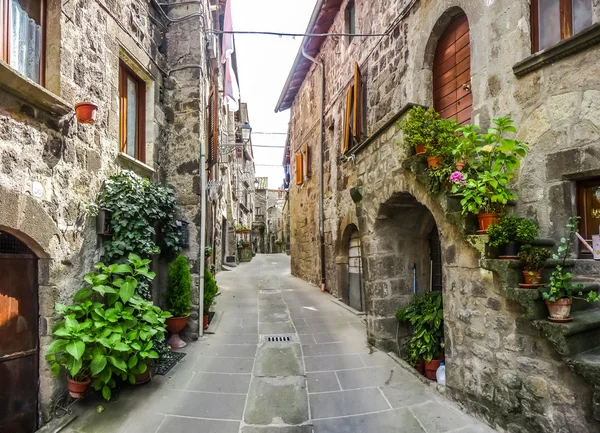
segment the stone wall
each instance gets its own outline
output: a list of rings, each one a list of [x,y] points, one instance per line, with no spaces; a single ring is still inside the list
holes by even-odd
[[[465,11],[471,28],[471,67],[473,98],[473,122],[487,129],[492,118],[509,115],[515,120],[521,138],[532,148],[514,185],[519,198],[514,213],[534,218],[541,226],[541,237],[560,238],[567,218],[574,213],[572,180],[598,173],[600,162],[594,156],[600,148],[600,107],[595,96],[600,88],[597,58],[600,54],[597,44],[518,78],[512,67],[530,55],[529,3],[504,0],[487,2],[443,1],[418,1],[386,38],[327,38],[318,57],[326,66],[325,154],[324,159],[326,273],[328,290],[341,298],[346,287],[347,241],[343,235],[352,224],[361,230],[363,265],[370,340],[381,347],[397,351],[395,309],[406,304],[413,292],[413,265],[417,265],[417,292],[426,288],[429,274],[425,236],[435,222],[441,239],[444,264],[444,292],[449,395],[469,406],[477,414],[511,432],[569,430],[596,432],[598,425],[591,417],[591,388],[567,368],[555,350],[531,324],[522,306],[508,299],[500,289],[504,276],[482,268],[478,251],[466,242],[474,221],[461,219],[459,204],[428,193],[416,174],[415,161],[403,166],[408,156],[395,123],[383,128],[408,103],[432,105],[432,72],[433,56],[438,39],[453,16]],[[318,175],[290,187],[292,273],[317,285],[320,279],[318,220]],[[341,156],[346,89],[352,81],[354,62],[360,63],[366,89],[367,144],[351,161]],[[299,153],[307,143],[318,143],[319,134],[319,70],[313,66],[292,106],[290,133],[291,153]],[[410,1],[356,2],[358,33],[382,33]],[[344,32],[344,13],[339,13],[330,32]],[[312,151],[314,173],[320,163],[317,144]],[[600,9],[594,1],[594,23],[600,22]],[[353,187],[361,198],[354,203],[350,191]],[[296,170],[295,159],[292,155],[292,179]],[[401,328],[400,339],[409,331]]]
[[[206,96],[206,55],[200,16],[171,24],[146,0],[69,1],[49,0],[48,5],[47,90],[28,82],[3,66],[0,119],[0,229],[13,234],[23,241],[40,257],[39,288],[40,314],[40,425],[47,421],[53,398],[62,390],[62,380],[52,377],[44,358],[51,336],[55,302],[69,302],[84,277],[101,255],[102,240],[95,235],[95,220],[86,213],[87,203],[94,201],[106,178],[124,168],[130,169],[145,177],[164,181],[175,187],[184,218],[190,222],[191,246],[187,254],[192,260],[194,292],[198,292],[199,218],[199,149],[205,142],[204,112]],[[119,153],[119,64],[122,60],[146,82],[146,164],[141,164]],[[78,124],[73,117],[73,104],[87,99],[98,104],[98,116],[94,125]],[[193,5],[188,4],[166,8],[170,15],[180,17],[208,9],[205,2]],[[32,192],[38,181],[43,190],[40,196]]]

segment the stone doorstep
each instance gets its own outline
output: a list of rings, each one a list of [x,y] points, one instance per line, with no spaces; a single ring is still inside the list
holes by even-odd
[[[210,334],[214,334],[216,333],[221,321],[223,315],[220,311],[215,311],[213,318],[210,323],[208,329],[207,329],[203,331],[203,335]]]
[[[59,433],[73,421],[78,417],[75,413],[65,414],[63,417],[53,419],[41,428],[35,432],[37,433]]]
[[[417,372],[417,370],[393,352],[387,352],[387,355],[391,358],[397,363],[405,370],[414,376],[423,383],[433,388],[441,395],[445,395],[446,391],[446,387],[428,379],[424,376]]]
[[[364,312],[359,311],[346,304],[340,299],[332,298],[331,301],[337,305],[343,308],[357,316],[366,316],[366,313]]]

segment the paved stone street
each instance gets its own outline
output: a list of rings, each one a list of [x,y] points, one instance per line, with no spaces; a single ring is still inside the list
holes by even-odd
[[[222,291],[217,307],[219,314],[216,332],[187,347],[187,356],[166,377],[158,376],[148,385],[124,390],[116,403],[105,403],[91,398],[86,402],[87,408],[65,431],[75,433],[151,433],[184,432],[220,433],[335,433],[356,432],[391,433],[493,433],[491,429],[459,411],[450,403],[397,364],[391,357],[366,345],[365,328],[359,317],[333,302],[331,296],[320,293],[318,289],[290,275],[289,258],[284,255],[259,255],[250,263],[241,265],[235,271],[218,274],[218,282]],[[270,335],[290,336],[291,342],[263,342],[258,337]],[[101,403],[105,410],[100,414],[94,409]]]

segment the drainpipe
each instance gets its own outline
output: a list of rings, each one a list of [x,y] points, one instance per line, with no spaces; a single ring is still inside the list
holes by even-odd
[[[325,100],[325,91],[326,87],[325,74],[325,66],[323,62],[320,62],[306,52],[304,44],[302,44],[301,51],[303,56],[319,67],[320,65],[321,73],[321,79],[320,130],[320,146],[319,153],[320,157],[319,172],[320,197],[319,200],[319,224],[320,244],[321,266],[321,291],[324,292],[326,287],[325,254],[324,221],[324,145],[325,137],[324,122]]]
[[[206,155],[205,148],[205,144],[200,140],[201,151],[200,160],[201,189],[201,200],[200,204],[201,210],[200,241],[200,288],[199,292],[200,296],[199,303],[199,337],[203,336],[204,327],[203,322],[204,294],[205,266],[205,257],[206,219],[206,206],[207,184]]]

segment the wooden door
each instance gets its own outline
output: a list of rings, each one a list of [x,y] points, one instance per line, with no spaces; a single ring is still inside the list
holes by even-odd
[[[0,432],[23,433],[33,433],[37,426],[38,366],[38,339],[37,258],[19,241],[10,235],[0,232]]]
[[[434,60],[433,72],[434,102],[434,109],[439,112],[442,118],[453,119],[463,125],[471,122],[472,108],[472,100],[470,66],[470,34],[468,20],[466,15],[460,15],[453,20],[439,39]]]

